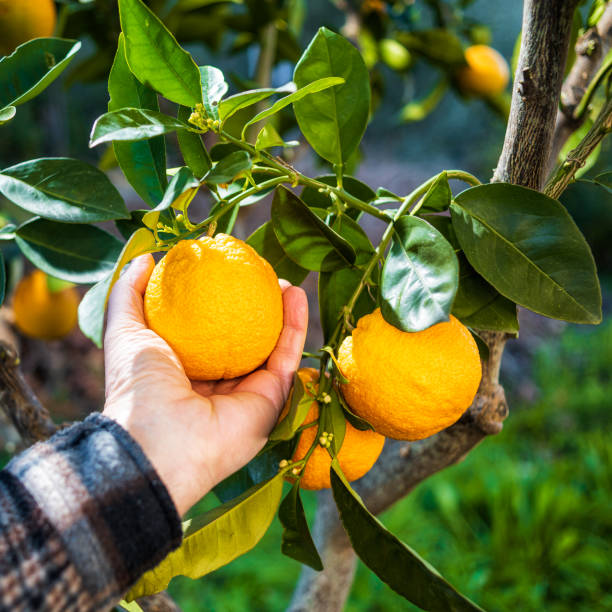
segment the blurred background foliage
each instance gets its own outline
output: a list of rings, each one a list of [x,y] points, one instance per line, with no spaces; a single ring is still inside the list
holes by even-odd
[[[488,610],[612,611],[612,577],[609,552],[612,533],[612,421],[609,398],[612,392],[612,322],[608,320],[594,330],[553,324],[534,316],[524,320],[520,339],[509,345],[503,368],[512,411],[501,434],[484,442],[461,463],[428,480],[381,518],[391,529],[432,562],[445,576]],[[486,180],[492,173],[505,133],[504,102],[464,97],[452,84],[453,44],[491,43],[511,63],[521,20],[521,3],[502,0],[253,0],[218,2],[203,0],[153,0],[149,2],[200,64],[214,64],[232,76],[234,91],[259,84],[278,86],[291,79],[293,64],[301,49],[321,24],[342,31],[360,45],[370,68],[375,95],[374,111],[354,174],[375,188],[382,184],[402,194],[438,170],[460,167]],[[1,129],[0,166],[5,167],[33,157],[66,155],[101,164],[110,173],[131,208],[143,207],[106,154],[87,148],[90,126],[107,107],[106,77],[115,50],[118,26],[115,0],[61,1],[59,26],[64,36],[82,39],[85,47],[67,74],[36,99],[20,108],[15,119]],[[280,554],[280,527],[277,522],[253,552],[198,582],[176,579],[170,590],[185,611],[282,611],[288,604],[300,566]],[[77,331],[71,339],[50,345],[24,339],[24,367],[37,391],[58,415],[76,418],[79,410],[100,409],[103,395],[101,357]],[[605,290],[604,304],[609,313],[612,284],[612,194],[588,182],[576,182],[561,197],[592,246]],[[360,567],[346,609],[350,612],[415,609]],[[405,122],[406,106],[422,103],[445,80],[450,83],[422,121]],[[267,75],[259,60],[261,46],[275,29],[274,60]],[[444,28],[450,33],[444,44],[420,45],[420,32]],[[608,139],[588,177],[611,168],[612,148]],[[307,173],[315,171],[319,161],[303,155],[293,162]],[[237,226],[237,234],[244,238],[261,220],[248,218]],[[280,127],[290,139],[298,135],[287,118]],[[0,202],[0,212],[11,214],[7,202]],[[451,53],[434,58],[431,49]],[[311,516],[315,497],[306,499]],[[403,45],[407,55],[385,40]],[[170,159],[179,155],[171,141]],[[583,22],[589,18],[584,4]]]

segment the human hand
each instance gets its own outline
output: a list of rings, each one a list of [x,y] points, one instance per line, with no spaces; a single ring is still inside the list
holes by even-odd
[[[182,515],[215,485],[251,460],[264,446],[290,391],[293,375],[299,364],[307,330],[308,308],[304,291],[283,281],[284,325],[276,347],[263,367],[242,378],[224,381],[198,382],[189,380],[176,354],[164,340],[147,327],[144,320],[143,297],[154,263],[151,254],[136,258],[116,284],[110,297],[105,342],[106,401],[104,414],[119,423],[141,446],[169,491],[178,511]]]

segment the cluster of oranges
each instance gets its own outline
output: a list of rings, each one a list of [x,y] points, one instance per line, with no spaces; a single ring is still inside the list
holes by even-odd
[[[453,424],[473,401],[481,378],[481,367],[477,346],[468,329],[454,317],[420,332],[406,333],[387,323],[378,309],[359,320],[352,334],[346,337],[338,351],[338,366],[346,380],[339,389],[352,411],[373,426],[375,431],[357,429],[347,422],[345,436],[338,454],[339,464],[349,481],[360,478],[373,466],[382,450],[385,436],[405,440],[415,440],[427,437]],[[165,339],[179,356],[189,377],[200,380],[231,378],[249,373],[262,364],[274,348],[283,324],[282,299],[277,278],[270,264],[245,243],[230,236],[219,234],[214,237],[179,242],[157,265],[150,278],[145,295],[145,315],[148,326]],[[301,472],[300,486],[310,489],[330,487],[330,432],[321,431],[317,424],[321,407],[326,399],[318,396],[319,371],[306,367],[298,373],[312,401],[291,462],[309,459]]]

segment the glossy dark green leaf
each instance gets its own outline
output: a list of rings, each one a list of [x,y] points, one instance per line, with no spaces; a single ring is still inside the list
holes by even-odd
[[[211,66],[203,66],[199,68],[201,81],[202,95],[202,101],[208,117],[215,119],[219,118],[218,106],[220,101],[227,91],[228,87],[222,71],[215,67]]]
[[[326,28],[320,28],[295,67],[294,80],[299,88],[325,77],[342,77],[345,82],[341,85],[310,95],[294,104],[294,110],[300,129],[313,148],[319,155],[333,164],[340,165],[346,162],[359,144],[367,125],[370,108],[370,85],[368,72],[360,53],[348,40]]]
[[[592,254],[583,236],[565,209],[559,202],[533,190],[508,184],[498,183],[470,188],[459,195],[451,206],[453,226],[466,257],[475,270],[507,298],[540,314],[577,323],[598,323],[601,319],[601,293]]]
[[[395,222],[395,231],[391,248],[382,271],[381,288],[381,311],[385,320],[399,329],[409,332],[420,331],[440,322],[448,320],[458,286],[458,262],[453,248],[437,230],[425,221],[416,217],[405,216]]]
[[[79,326],[84,335],[91,340],[98,348],[102,347],[104,324],[104,316],[107,296],[109,291],[111,276],[109,275],[90,288],[83,297],[78,308],[78,318]]]
[[[343,309],[353,294],[360,282],[363,274],[361,270],[347,267],[331,272],[323,272],[319,273],[318,292],[319,309],[322,329],[325,341],[329,340],[338,323],[343,316]],[[363,316],[372,312],[376,307],[376,302],[366,287],[361,293],[352,312],[352,321],[353,325]]]
[[[102,171],[79,160],[66,158],[42,158],[21,163],[0,172],[0,192],[9,200],[23,209],[48,219],[70,223],[98,222],[129,217],[129,213],[118,191]]]
[[[155,14],[140,0],[119,0],[119,12],[122,30],[126,38],[126,56],[130,69],[139,81],[162,94],[167,99],[179,104],[191,107],[202,101],[200,72],[191,55],[181,48],[174,37]]]
[[[219,104],[219,119],[224,122],[241,109],[251,106],[278,93],[291,93],[296,90],[295,84],[291,82],[279,88],[269,88],[249,90],[236,94],[222,100]]]
[[[315,213],[294,194],[283,186],[278,186],[272,205],[271,216],[273,228],[277,238],[282,247],[292,260],[304,268],[317,271],[328,271],[339,269],[355,262],[356,256],[355,251],[349,243],[321,220]]]
[[[136,108],[126,108],[101,115],[95,122],[91,133],[89,146],[94,147],[104,142],[119,141],[133,142],[152,138],[180,130],[188,130],[192,129],[189,125],[179,120],[156,111]]]
[[[346,192],[355,197],[365,202],[370,202],[376,199],[376,195],[372,189],[366,184],[359,180],[351,176],[345,175],[343,178],[343,187]],[[327,208],[333,205],[331,198],[328,193],[321,192],[316,188],[307,186],[303,189],[300,198],[307,204],[312,207]],[[337,180],[336,176],[330,174],[317,177],[316,180],[331,186],[336,186]],[[360,210],[353,208],[349,208],[347,214],[353,218],[358,218],[361,214]]]
[[[61,279],[77,283],[95,283],[107,277],[114,267],[123,247],[123,243],[115,237],[95,226],[60,223],[44,219],[36,218],[20,226],[16,231],[16,241],[23,254],[36,266],[48,274]]]
[[[502,296],[473,269],[462,253],[459,257],[459,286],[451,313],[468,326],[479,330],[500,331],[508,333],[517,334],[519,328],[516,305],[506,298]]]
[[[342,407],[345,419],[351,425],[356,429],[363,431],[374,431],[374,428],[369,422],[355,414],[348,405],[341,394],[338,394],[338,398]]]
[[[252,161],[249,155],[246,151],[235,151],[220,161],[205,175],[203,180],[210,184],[215,185],[225,183],[229,183],[235,179],[237,175],[242,172],[250,170],[252,166]]]
[[[351,245],[357,254],[353,265],[360,267],[365,267],[369,262],[374,252],[374,247],[366,234],[357,221],[346,215],[334,216],[330,226]],[[326,216],[324,210],[313,208],[313,212],[325,220]]]
[[[318,79],[308,83],[300,87],[294,92],[278,100],[269,108],[262,111],[256,115],[245,124],[242,131],[242,137],[244,138],[247,128],[251,125],[270,117],[291,104],[296,104],[301,100],[308,96],[324,91],[344,83],[343,78],[334,76],[326,76],[328,77]]]
[[[8,106],[0,110],[0,125],[3,125],[13,119],[16,115],[17,110],[15,106]]]
[[[377,518],[368,511],[361,499],[349,485],[336,462],[333,462],[330,474],[333,494],[337,505],[342,523],[357,554],[367,567],[395,591],[422,609],[434,612],[482,612],[481,608],[460,593],[450,584],[428,563],[414,551],[388,531]]]
[[[37,95],[59,76],[72,60],[81,47],[81,42],[56,38],[37,38],[18,47],[13,54],[0,59],[0,109],[10,106],[17,106],[28,101]]]
[[[421,217],[438,230],[453,247],[456,251],[460,251],[461,249],[454,230],[450,216],[446,216],[434,214],[425,214]]]
[[[253,248],[272,265],[278,277],[289,281],[294,285],[299,286],[310,272],[294,262],[286,253],[278,241],[272,225],[272,221],[268,221],[257,229],[246,241]]]
[[[179,147],[186,165],[190,168],[196,178],[201,179],[212,166],[212,162],[203,142],[200,134],[195,133],[184,130],[178,130],[177,136]],[[190,109],[184,106],[179,106],[178,115],[178,119],[187,123],[191,113]]]
[[[285,474],[281,472],[269,480],[250,489],[237,498],[186,522],[184,526],[184,537],[180,548],[170,553],[158,566],[144,574],[126,596],[127,601],[162,591],[166,588],[173,577],[181,575],[196,579],[228,563],[253,548],[266,532],[275,515],[281,499]]]
[[[446,172],[440,173],[423,198],[423,202],[420,210],[423,212],[441,212],[445,210],[450,206],[452,195]]]
[[[297,481],[280,504],[278,516],[283,528],[281,548],[283,554],[311,567],[318,571],[323,570],[323,565],[310,533],[299,491],[299,484]]]
[[[295,373],[293,379],[293,384],[290,397],[289,410],[283,419],[279,421],[270,434],[269,440],[288,440],[293,438],[298,428],[303,424],[306,417],[314,400],[313,396],[306,390],[299,376]]]
[[[166,176],[166,151],[163,135],[139,142],[115,142],[113,146],[117,161],[127,180],[141,198],[150,206],[154,207],[161,201],[167,183]],[[110,112],[128,107],[159,111],[159,107],[156,93],[139,82],[132,74],[126,61],[124,36],[122,32],[119,37],[117,52],[109,75],[108,88],[110,97],[108,108]],[[181,129],[180,133],[187,133]]]
[[[600,174],[596,176],[593,180],[594,182],[608,190],[608,192],[612,193],[612,171],[608,171]]]

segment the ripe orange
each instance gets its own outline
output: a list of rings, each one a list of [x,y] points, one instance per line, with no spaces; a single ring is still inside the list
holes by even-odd
[[[0,55],[7,55],[13,52],[16,47],[34,38],[52,36],[56,25],[56,9],[53,0],[0,0]]]
[[[477,346],[468,329],[452,315],[450,321],[437,324],[423,331],[412,333],[403,332],[385,321],[379,309],[361,318],[351,336],[345,338],[338,352],[338,361],[342,372],[349,382],[342,385],[343,395],[353,411],[373,425],[377,431],[389,437],[404,440],[415,440],[427,437],[453,424],[470,405],[477,391],[481,377],[481,365]]]
[[[214,238],[204,237],[198,240],[183,240],[173,247],[156,266],[149,280],[144,299],[145,318],[149,327],[168,342],[180,358],[188,377],[197,380],[229,379],[249,373],[261,365],[274,349],[283,325],[283,302],[277,276],[268,262],[261,257],[245,242],[224,234],[218,234]]]
[[[39,270],[35,270],[27,276],[21,279],[15,290],[13,298],[13,308],[16,325],[21,332],[32,337],[45,340],[52,340],[61,338],[69,333],[75,326],[77,322],[77,312],[79,301],[79,297],[75,289],[71,287],[55,292],[50,291],[45,273]]]
[[[494,49],[486,45],[479,44],[468,47],[465,51],[466,66],[459,70],[457,74],[457,81],[460,89],[466,94],[485,97],[497,95],[506,89],[510,76],[508,64],[502,55]]]
[[[340,466],[348,481],[352,481],[362,477],[373,467],[381,452],[386,438],[370,430],[362,431],[357,429],[347,422],[344,440],[338,455]],[[302,472],[300,484],[303,489],[316,490],[331,487],[330,476],[331,458],[327,449],[318,443]],[[312,426],[302,431],[292,458],[294,462],[304,458],[317,436],[317,426]],[[301,368],[298,374],[304,385],[312,381],[318,389],[318,371],[312,368]],[[319,418],[319,407],[318,403],[314,398],[304,424],[314,423]],[[289,399],[284,412],[288,410]],[[313,395],[307,390],[308,394]]]

